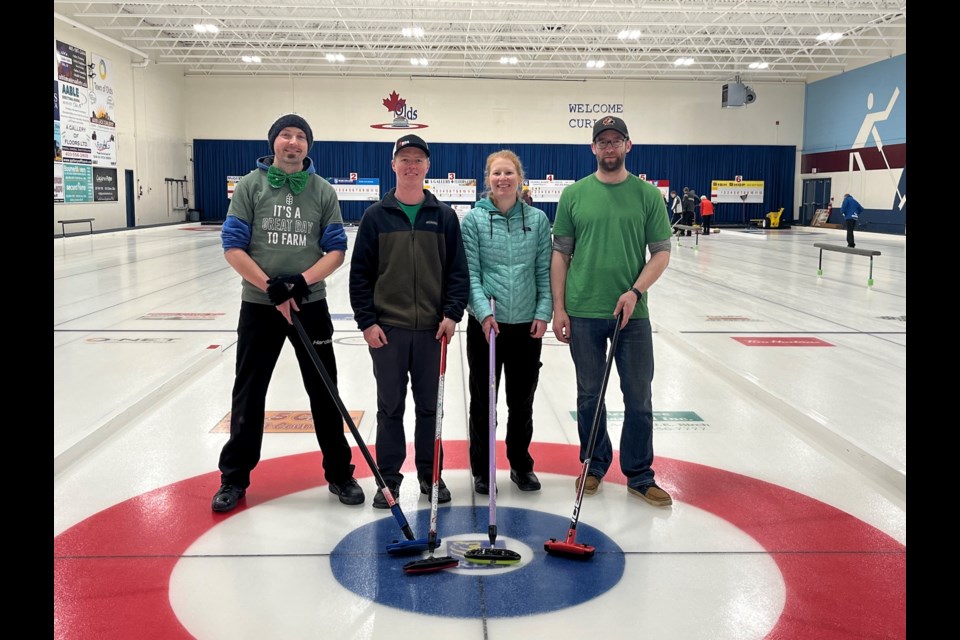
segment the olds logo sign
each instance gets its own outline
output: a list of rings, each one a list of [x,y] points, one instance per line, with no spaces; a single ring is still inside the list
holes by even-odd
[[[394,90],[388,97],[382,100],[383,106],[394,116],[392,122],[376,124],[372,124],[370,128],[383,129],[404,129],[408,130],[425,128],[429,125],[414,122],[418,119],[418,110],[408,105],[407,101],[399,96]]]

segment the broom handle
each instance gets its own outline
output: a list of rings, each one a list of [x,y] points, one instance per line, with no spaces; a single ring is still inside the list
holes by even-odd
[[[497,534],[495,494],[496,495],[496,407],[497,400],[496,379],[496,330],[491,326],[489,337],[489,450],[489,480],[488,484],[489,494],[489,527],[488,531],[491,547],[494,547]],[[491,314],[495,320],[495,309],[496,305],[495,298],[491,297],[490,301],[491,307]]]
[[[603,412],[605,396],[620,334],[623,310],[615,318],[616,323],[604,369],[602,382],[588,439],[587,449],[580,474],[574,510],[569,529],[567,541],[572,542],[574,538],[585,488],[587,473],[594,454],[594,450],[601,416]]]
[[[430,522],[428,537],[428,550],[431,557],[436,547],[437,529],[438,495],[440,472],[441,442],[444,384],[447,348],[447,337],[445,333],[441,337],[440,368],[438,387],[435,432],[432,488]]]

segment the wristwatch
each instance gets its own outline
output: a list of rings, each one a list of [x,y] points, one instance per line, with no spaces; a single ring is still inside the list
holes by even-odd
[[[634,293],[636,296],[638,301],[642,298],[642,293],[635,287],[631,287],[630,291]]]

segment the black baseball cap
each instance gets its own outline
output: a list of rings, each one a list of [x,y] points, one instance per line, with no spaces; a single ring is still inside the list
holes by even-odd
[[[593,140],[595,141],[599,134],[607,130],[614,130],[623,135],[625,139],[629,138],[627,126],[623,120],[614,116],[606,116],[595,122],[593,129]]]
[[[393,155],[395,156],[401,150],[408,147],[414,147],[423,150],[428,158],[430,157],[430,153],[428,145],[423,139],[416,135],[412,134],[408,134],[398,139],[396,142]]]

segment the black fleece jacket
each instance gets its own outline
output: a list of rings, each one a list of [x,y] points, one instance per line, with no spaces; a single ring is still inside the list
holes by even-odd
[[[381,201],[368,207],[361,220],[352,254],[350,270],[350,300],[358,327],[363,330],[375,324],[418,330],[436,330],[444,316],[457,322],[461,321],[469,296],[469,277],[458,217],[451,207],[441,202],[428,190],[424,190],[424,200],[413,225],[398,204],[394,189],[384,195]]]

